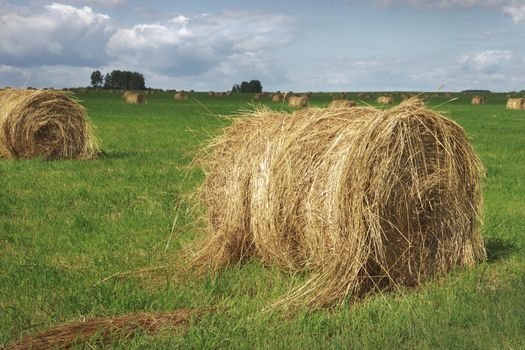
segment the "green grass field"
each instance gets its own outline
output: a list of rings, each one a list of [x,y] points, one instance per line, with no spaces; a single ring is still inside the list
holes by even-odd
[[[292,315],[280,312],[260,313],[267,304],[287,291],[294,278],[274,268],[265,267],[255,261],[239,267],[233,267],[216,276],[180,278],[169,266],[181,254],[181,247],[195,237],[198,228],[183,197],[203,180],[199,171],[187,171],[193,152],[228,121],[215,116],[249,108],[251,95],[237,95],[230,97],[210,97],[205,94],[194,94],[202,105],[193,101],[174,101],[171,94],[162,93],[149,96],[147,105],[125,105],[118,94],[92,92],[79,96],[95,125],[103,146],[103,156],[95,160],[81,162],[69,161],[46,162],[39,160],[22,161],[0,160],[0,347],[25,335],[44,330],[64,322],[89,317],[165,311],[181,308],[219,306],[217,311],[192,320],[190,326],[153,335],[140,334],[131,340],[114,340],[109,347],[119,349],[172,348],[322,348],[525,349],[525,111],[506,111],[504,95],[489,95],[487,105],[471,106],[469,95],[461,95],[459,100],[443,104],[444,98],[434,98],[431,103],[463,126],[487,169],[484,191],[485,211],[483,231],[488,251],[489,260],[471,270],[459,269],[442,280],[431,282],[418,289],[375,295],[341,310],[297,311]],[[331,98],[327,95],[313,95],[313,105],[326,105]],[[282,109],[282,105],[266,102],[271,108]]]

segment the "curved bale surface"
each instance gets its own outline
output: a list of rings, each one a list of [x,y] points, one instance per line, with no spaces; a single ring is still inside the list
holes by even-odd
[[[203,240],[194,247],[191,266],[202,272],[219,270],[227,265],[240,263],[252,257],[292,272],[310,271],[310,279],[278,301],[275,305],[305,304],[310,307],[320,307],[360,297],[374,290],[386,290],[401,286],[415,286],[435,276],[441,276],[456,266],[470,266],[486,258],[483,240],[478,229],[482,209],[481,184],[484,168],[472,149],[462,128],[454,122],[414,101],[408,101],[396,107],[383,111],[367,107],[355,107],[347,109],[326,109],[312,108],[289,114],[263,109],[240,117],[209,145],[207,154],[200,161],[207,178],[199,192],[202,203],[206,208],[207,231]]]
[[[0,91],[0,156],[8,158],[25,159],[40,157],[47,160],[62,159],[84,159],[93,157],[99,150],[97,141],[93,134],[91,125],[84,108],[73,99],[69,93],[53,90],[28,90],[9,89]]]

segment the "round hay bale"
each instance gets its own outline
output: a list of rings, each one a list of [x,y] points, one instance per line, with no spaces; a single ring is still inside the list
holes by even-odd
[[[266,93],[257,93],[254,95],[254,99],[257,100],[262,100],[265,96],[266,98]]]
[[[188,100],[188,95],[184,93],[180,92],[174,95],[174,99],[178,101],[187,100]]]
[[[358,106],[357,102],[356,102],[352,100],[340,99],[338,99],[331,101],[327,108],[347,108],[354,107]]]
[[[289,107],[300,108],[306,107],[309,105],[309,101],[307,97],[303,96],[291,96],[289,99],[288,103]]]
[[[482,96],[474,96],[473,98],[472,96],[471,103],[473,105],[481,105],[486,103],[486,98]]]
[[[393,102],[393,97],[391,96],[379,96],[377,99],[377,103],[380,104],[392,104]]]
[[[525,98],[509,98],[507,102],[506,107],[507,109],[518,110],[525,110]]]
[[[319,307],[354,299],[375,290],[388,290],[400,286],[415,286],[435,276],[441,276],[457,266],[470,266],[486,257],[483,240],[478,228],[482,209],[481,180],[484,173],[483,166],[471,147],[460,125],[410,100],[396,107],[384,111],[367,107],[340,109],[309,108],[290,114],[263,109],[241,116],[209,145],[200,161],[206,177],[199,194],[206,211],[207,230],[203,241],[197,244],[189,266],[196,271],[213,271],[254,258],[292,272],[309,272],[310,276],[305,284],[293,290],[274,305],[306,304],[310,307]]]
[[[146,99],[144,94],[138,93],[133,93],[131,92],[126,94],[125,99],[126,103],[131,104],[144,104],[146,103]]]
[[[123,91],[121,97],[125,100],[126,100],[128,95],[134,92],[129,91],[125,90],[127,91]]]
[[[278,93],[277,93],[272,96],[272,102],[275,102],[280,103],[284,101],[284,96],[282,94]]]
[[[28,159],[38,157],[48,160],[61,159],[85,159],[93,157],[98,151],[98,143],[92,132],[92,127],[86,115],[85,109],[68,93],[54,90],[20,90],[11,89],[0,91],[0,156],[15,159]]]

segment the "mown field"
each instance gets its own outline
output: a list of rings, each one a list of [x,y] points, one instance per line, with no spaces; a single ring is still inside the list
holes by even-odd
[[[83,318],[166,311],[182,308],[219,307],[214,311],[192,319],[188,326],[151,335],[139,334],[131,340],[115,339],[108,346],[115,349],[232,348],[316,348],[521,349],[525,348],[525,111],[506,111],[504,95],[489,95],[487,105],[471,106],[469,95],[459,95],[459,100],[443,104],[445,97],[433,98],[430,103],[464,126],[487,170],[484,189],[485,209],[483,232],[488,250],[488,261],[471,270],[459,269],[444,279],[431,282],[418,289],[375,295],[343,309],[261,313],[264,307],[287,291],[296,278],[253,261],[243,266],[232,267],[218,275],[199,278],[178,275],[173,266],[183,247],[198,235],[198,224],[189,211],[185,196],[202,181],[202,174],[187,167],[199,146],[229,122],[219,115],[250,108],[251,94],[241,94],[230,97],[213,97],[195,93],[196,100],[174,101],[171,94],[163,93],[148,96],[148,105],[126,105],[117,93],[91,92],[79,96],[95,125],[103,146],[103,155],[96,160],[47,162],[39,160],[21,161],[0,160],[0,347],[23,336],[44,330],[64,322]],[[328,95],[313,95],[312,104],[323,106],[331,99]],[[277,109],[285,108],[266,99],[265,104]],[[84,348],[100,346],[94,340]]]

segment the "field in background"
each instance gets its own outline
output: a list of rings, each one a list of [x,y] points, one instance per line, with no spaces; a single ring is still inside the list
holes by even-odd
[[[141,335],[130,341],[116,340],[111,346],[115,348],[273,348],[525,348],[525,262],[524,245],[525,211],[525,111],[506,111],[506,95],[489,94],[487,105],[471,106],[470,95],[456,94],[460,99],[444,104],[448,97],[434,97],[429,104],[446,113],[464,127],[487,169],[484,191],[485,205],[485,223],[483,229],[490,260],[472,270],[457,270],[445,279],[427,284],[423,288],[372,296],[343,310],[298,311],[295,315],[259,312],[267,303],[282,295],[296,278],[254,261],[240,267],[232,267],[221,274],[200,279],[179,277],[170,265],[180,253],[181,246],[197,236],[197,226],[183,197],[202,181],[202,174],[187,167],[195,150],[229,121],[215,115],[232,113],[240,109],[251,109],[251,94],[240,94],[228,97],[212,97],[199,93],[193,95],[198,101],[173,101],[173,94],[163,93],[148,95],[147,105],[126,105],[117,94],[90,91],[79,95],[96,127],[105,152],[99,159],[85,162],[64,161],[58,162],[0,160],[0,346],[23,335],[43,330],[63,322],[93,316],[121,315],[136,312],[153,312],[184,308],[219,306],[218,310],[193,321],[187,329],[165,332],[155,336]],[[332,98],[326,94],[313,94],[312,105],[325,106]],[[263,102],[274,109],[289,109],[266,98]],[[364,102],[375,104],[372,97]],[[349,98],[360,100],[354,93]]]

